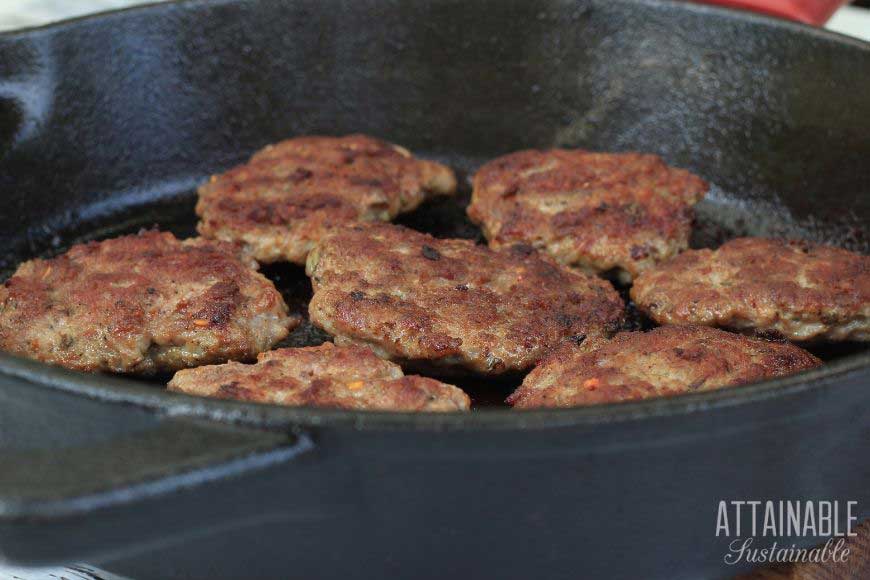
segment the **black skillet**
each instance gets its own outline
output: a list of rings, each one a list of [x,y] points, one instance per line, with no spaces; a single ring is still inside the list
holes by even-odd
[[[870,209],[870,49],[867,44],[803,26],[723,10],[652,0],[513,0],[343,1],[221,0],[163,4],[0,36],[0,268],[7,276],[21,260],[62,251],[72,243],[157,224],[184,234],[193,231],[193,189],[206,176],[238,162],[262,145],[296,134],[364,132],[390,139],[469,173],[487,159],[520,148],[558,145],[655,152],[716,184],[700,209],[695,245],[714,245],[735,234],[795,235],[867,252]],[[490,406],[515,385],[467,383],[480,407],[470,414],[415,415],[286,408],[197,399],[162,391],[160,386],[117,377],[81,375],[1,355],[0,373],[0,555],[27,564],[84,560],[134,578],[241,577],[676,578],[722,577],[741,570],[722,563],[731,538],[715,537],[716,507],[722,499],[823,499],[858,502],[857,516],[870,516],[870,353],[859,345],[824,350],[828,365],[798,377],[679,398],[569,410],[517,412]],[[443,236],[478,236],[463,214],[465,198],[424,207],[403,223]],[[309,290],[300,269],[268,269],[299,309]],[[293,344],[324,339],[309,329],[294,333]],[[817,544],[818,538],[794,538],[796,545]]]

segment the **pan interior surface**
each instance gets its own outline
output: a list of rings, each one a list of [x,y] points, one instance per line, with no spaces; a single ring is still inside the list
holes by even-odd
[[[483,238],[464,214],[470,193],[469,177],[484,161],[516,149],[562,146],[600,150],[653,152],[708,179],[712,190],[698,208],[693,247],[714,247],[738,235],[786,236],[828,243],[867,253],[870,248],[870,75],[854,74],[870,67],[870,48],[828,34],[772,20],[662,2],[595,1],[419,2],[387,8],[381,1],[334,2],[336,10],[318,10],[314,1],[281,2],[280,19],[261,2],[186,2],[131,11],[0,37],[0,189],[6,209],[0,216],[0,276],[5,280],[22,260],[61,253],[75,243],[158,227],[185,237],[195,234],[195,187],[210,175],[242,161],[261,146],[293,135],[367,133],[407,146],[420,156],[447,162],[460,176],[460,196],[432,201],[397,222],[440,237]],[[301,267],[275,264],[264,268],[294,311],[305,314],[311,288]],[[469,392],[477,408],[499,407],[521,378],[500,380],[449,379]],[[869,357],[864,345],[846,344],[812,349],[827,361]],[[306,322],[280,346],[317,345],[328,337]],[[629,328],[648,328],[650,323],[632,310]],[[158,390],[167,377],[146,381]]]
[[[182,238],[196,235],[195,190],[180,191],[169,199],[120,208],[92,222],[82,222],[70,230],[52,232],[48,245],[39,255],[50,256],[66,251],[73,244],[138,232],[145,227],[170,231]],[[740,203],[740,199],[713,186],[709,198],[700,204],[692,242],[693,247],[715,247],[731,238],[742,235],[771,235],[820,240],[808,226],[792,219],[784,208],[773,209],[769,204]],[[400,217],[397,223],[441,237],[460,237],[484,243],[482,232],[464,215],[470,196],[469,171],[460,171],[460,194],[456,197],[431,201],[415,211]],[[311,295],[311,286],[303,267],[291,264],[274,264],[261,267],[264,274],[275,283],[291,310],[304,318],[304,322],[274,348],[315,346],[331,338],[308,321],[307,308]],[[474,408],[504,407],[504,399],[519,386],[522,376],[486,378],[448,376],[441,378],[463,388],[472,398]],[[868,352],[868,346],[858,343],[809,346],[813,353],[828,361]],[[628,296],[627,288],[618,288],[629,307],[625,330],[647,330],[655,325],[635,308]],[[154,377],[128,379],[161,388],[171,376],[159,375]],[[457,167],[471,167],[472,161],[455,157],[444,159]],[[4,280],[13,270],[7,269],[2,273]],[[820,239],[830,243],[830,238]]]

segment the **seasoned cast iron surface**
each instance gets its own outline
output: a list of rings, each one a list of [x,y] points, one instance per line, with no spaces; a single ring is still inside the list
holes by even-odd
[[[72,244],[135,232],[142,228],[157,227],[183,237],[196,236],[195,191],[187,190],[158,203],[135,206],[93,222],[84,222],[67,231],[49,232],[36,244],[34,256],[50,256],[66,251]],[[723,192],[714,185],[708,198],[698,206],[691,247],[715,247],[734,236],[759,234],[818,239],[855,247],[846,236],[838,238],[820,236],[812,229],[784,218],[787,213],[768,207],[759,207],[741,202]],[[459,179],[459,194],[453,198],[438,198],[397,219],[397,223],[440,237],[459,237],[485,243],[481,231],[468,220],[464,210],[470,199],[470,177],[480,161],[461,158],[445,159],[456,168]],[[275,348],[313,346],[329,340],[329,336],[307,321],[307,308],[311,295],[311,286],[303,267],[287,263],[262,266],[263,273],[274,282],[284,297],[291,311],[303,316],[306,320]],[[522,376],[516,375],[491,379],[440,377],[461,387],[471,396],[474,407],[503,406],[503,400],[522,382]],[[628,287],[617,286],[627,305],[626,330],[644,330],[655,325],[634,307],[628,296]],[[811,347],[813,353],[827,360],[864,351],[867,347],[860,344],[840,344]],[[148,379],[135,379],[162,387],[172,375],[163,375]],[[15,270],[7,267],[2,273],[3,280]]]

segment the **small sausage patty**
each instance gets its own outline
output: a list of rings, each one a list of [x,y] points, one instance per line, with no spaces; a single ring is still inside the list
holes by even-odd
[[[481,226],[491,246],[497,248],[521,242],[541,249],[561,263],[593,272],[615,271],[621,281],[628,282],[643,271],[687,248],[693,216],[692,206],[702,199],[708,188],[703,180],[687,171],[667,166],[658,156],[634,153],[615,154],[556,149],[547,151],[527,150],[500,157],[484,165],[474,177],[472,200],[467,213],[473,221]]]
[[[870,257],[828,246],[761,238],[741,238],[730,241],[716,250],[689,251],[639,277],[631,291],[632,298],[643,311],[660,324],[698,324],[744,330],[775,333],[794,341],[831,340],[870,341]]]
[[[244,243],[259,262],[267,263],[285,260],[303,265],[309,251],[328,229],[356,221],[389,221],[400,213],[413,210],[429,196],[453,194],[456,188],[456,178],[449,168],[434,162],[416,159],[403,148],[361,134],[343,137],[299,137],[268,146],[255,154],[248,163],[213,177],[199,189],[199,201],[195,209],[200,219],[198,230],[204,237]]]
[[[383,224],[360,224],[328,235],[308,258],[307,269],[315,291],[308,310],[312,322],[334,336],[337,344],[361,343],[370,346],[382,357],[404,362],[417,361],[447,369],[463,368],[486,375],[526,369],[566,336],[612,332],[623,317],[623,303],[608,281],[565,269],[526,246],[494,251],[466,240],[443,240],[402,227]]]
[[[171,233],[149,232],[75,246],[64,254],[49,260],[37,259],[24,263],[0,289],[0,350],[77,370],[145,374],[237,359],[251,359],[281,340],[300,320],[289,316],[282,297],[271,282],[255,270],[256,262],[240,255],[238,246],[198,239],[179,241]]]
[[[568,407],[636,400],[718,389],[792,374],[818,366],[821,361],[801,348],[784,342],[771,342],[701,326],[667,326],[644,332],[626,332],[617,334],[613,339],[593,338],[579,343],[566,341],[532,371],[507,401],[517,408]]]
[[[329,342],[317,347],[287,348],[260,354],[255,365],[232,363],[179,371],[168,384],[169,390],[200,396],[293,406],[314,406],[356,409],[407,411],[443,411],[466,410],[471,406],[468,396],[457,387],[419,376],[405,376],[398,365],[378,358],[370,349],[357,346],[337,347]]]

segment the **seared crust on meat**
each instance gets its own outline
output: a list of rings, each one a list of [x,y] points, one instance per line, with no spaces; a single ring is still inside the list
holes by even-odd
[[[312,322],[336,337],[336,344],[358,343],[368,345],[384,358],[404,361],[424,361],[445,370],[460,368],[491,375],[526,369],[566,336],[613,331],[623,316],[623,303],[609,282],[561,267],[526,246],[494,251],[466,240],[442,240],[398,226],[382,224],[360,224],[328,235],[308,257],[307,272],[312,279],[314,294],[308,309]]]
[[[701,326],[667,326],[644,332],[626,332],[617,334],[613,339],[594,338],[578,344],[567,340],[532,371],[507,401],[516,408],[571,407],[635,400],[717,389],[788,375],[819,366],[821,361],[799,347],[783,342],[771,342]]]
[[[255,154],[248,163],[213,177],[200,187],[196,213],[201,218],[197,229],[204,237],[244,243],[259,262],[268,263],[285,260],[304,265],[307,254],[328,229],[355,221],[389,221],[401,213],[413,210],[429,196],[454,194],[457,182],[451,169],[438,163],[416,159],[405,149],[364,135],[352,135],[344,137],[298,137],[268,146]]]
[[[168,384],[169,390],[200,396],[293,406],[315,406],[354,409],[409,411],[444,411],[467,410],[471,404],[468,396],[457,387],[420,376],[405,376],[398,365],[378,358],[370,349],[358,346],[337,347],[330,343],[315,347],[281,349],[260,354],[255,365],[232,363],[179,371]]]
[[[271,282],[255,270],[256,262],[239,254],[238,246],[199,239],[179,241],[171,234],[148,230],[139,234],[75,246],[61,256],[47,260],[37,259],[24,263],[0,289],[0,350],[77,370],[146,374],[235,359],[251,359],[259,352],[270,348],[300,322],[298,317],[289,317],[283,299]]]
[[[689,251],[639,277],[631,291],[631,296],[640,308],[660,324],[696,324],[776,333],[793,341],[834,340],[870,341],[870,257],[828,246],[761,238],[741,238],[730,241],[716,250]]]
[[[600,153],[577,150],[556,149],[547,151],[525,150],[498,158],[484,165],[474,176],[472,200],[467,215],[482,228],[492,248],[523,242],[542,250],[561,263],[594,272],[615,271],[622,282],[628,282],[644,270],[687,248],[693,216],[692,206],[702,199],[708,188],[703,180],[687,171],[667,166],[658,156],[634,153]]]

